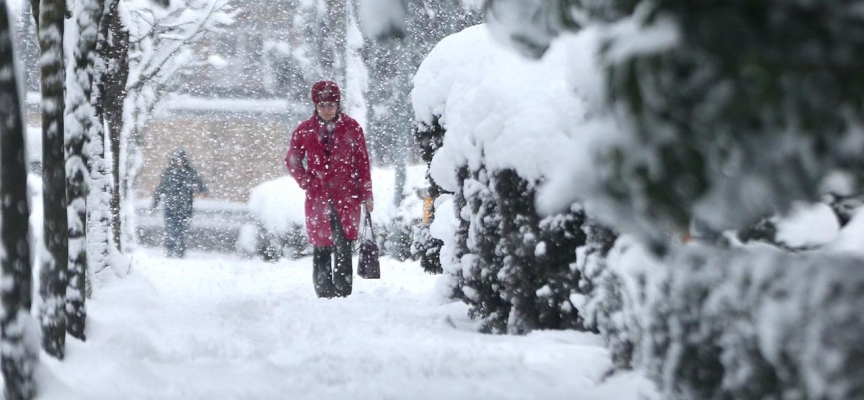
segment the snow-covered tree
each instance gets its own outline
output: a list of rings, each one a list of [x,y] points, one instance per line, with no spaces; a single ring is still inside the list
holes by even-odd
[[[67,99],[66,138],[66,151],[67,193],[69,222],[69,277],[67,294],[67,330],[73,337],[84,339],[86,312],[85,306],[88,266],[86,233],[87,229],[87,201],[89,193],[89,138],[93,125],[100,124],[91,105],[93,73],[96,63],[96,47],[100,20],[103,12],[104,0],[82,0],[74,3],[72,12],[76,28],[69,32],[70,36],[77,38],[73,53],[74,62],[67,77],[66,92]]]
[[[262,61],[272,69],[272,77],[264,80],[268,91],[295,101],[308,102],[309,90],[313,83],[313,77],[318,75],[313,67],[309,54],[309,46],[305,43],[299,41],[294,43],[290,42],[287,37],[281,38],[272,38],[265,40],[262,55]],[[279,36],[300,36],[301,28],[295,27],[289,32],[271,32]],[[296,9],[297,15],[294,20],[300,20],[303,14],[301,9]]]
[[[14,49],[13,28],[5,0],[0,0],[0,151],[0,198],[3,198],[0,230],[2,278],[4,283],[0,289],[3,313],[0,322],[0,369],[3,375],[5,398],[11,400],[28,400],[35,397],[36,390],[33,373],[38,361],[38,340],[36,334],[31,328],[29,304],[23,300],[29,298],[31,269],[29,234],[29,208],[27,196],[27,176],[21,91],[18,80],[20,74]]]
[[[104,41],[100,41],[101,53],[105,68],[102,73],[99,108],[102,112],[104,124],[107,130],[107,139],[106,150],[110,152],[111,157],[110,168],[111,186],[109,202],[111,237],[113,246],[117,251],[121,251],[120,186],[120,133],[123,127],[124,114],[123,109],[126,92],[126,84],[129,72],[129,31],[124,27],[121,15],[121,0],[108,0],[105,4],[106,11],[103,15],[103,21]]]
[[[91,52],[88,59],[92,66],[92,77],[90,101],[96,121],[90,126],[87,164],[89,171],[89,194],[87,200],[87,253],[89,276],[110,269],[112,242],[114,251],[119,251],[121,247],[120,238],[121,234],[119,185],[114,187],[111,182],[120,182],[119,169],[110,168],[119,165],[120,134],[123,124],[123,108],[126,91],[125,87],[128,76],[128,62],[129,42],[128,33],[121,18],[121,0],[98,0],[101,4],[95,52]],[[161,0],[154,2],[167,7],[169,2]],[[111,162],[106,158],[106,149],[112,157]]]
[[[264,41],[262,54],[263,60],[272,70],[272,77],[264,77],[268,89],[275,94],[305,103],[309,101],[309,91],[312,84],[321,79],[334,80],[342,89],[347,91],[347,65],[349,61],[348,37],[351,5],[348,0],[305,1],[300,0],[287,0],[280,7],[287,7],[292,15],[290,25],[284,27],[284,31],[269,31]]]
[[[111,187],[109,205],[112,243],[117,251],[126,250],[133,243],[134,231],[133,189],[141,163],[139,151],[141,132],[160,104],[168,88],[175,84],[180,72],[194,61],[193,44],[207,32],[217,30],[232,22],[233,12],[227,0],[192,0],[171,3],[167,8],[155,7],[149,1],[127,0],[106,1],[103,25],[103,32],[98,46],[105,66],[101,78],[98,114],[103,116],[108,130],[106,150],[111,154],[110,171]]]
[[[320,25],[321,29],[315,37],[319,42],[319,46],[321,53],[321,63],[325,76],[334,78],[341,87],[346,87],[347,55],[348,9],[348,0],[324,0],[324,9],[319,12],[321,21]]]
[[[409,94],[412,88],[412,79],[423,59],[441,39],[464,28],[481,22],[481,13],[473,7],[472,2],[457,0],[359,0],[356,9],[358,23],[364,35],[363,59],[369,74],[369,85],[366,93],[369,119],[369,131],[368,138],[371,155],[377,165],[401,165],[414,160],[413,139],[411,135],[411,111]]]
[[[22,64],[22,79],[21,84],[26,91],[39,91],[39,81],[38,56],[39,50],[38,39],[36,33],[35,19],[32,14],[31,1],[21,1],[20,13],[16,19],[15,10],[11,10],[10,16],[14,24],[18,24],[17,44],[18,54]]]
[[[125,13],[125,23],[130,33],[129,75],[127,85],[127,112],[131,117],[124,128],[134,137],[138,136],[160,103],[169,88],[175,84],[180,72],[191,64],[196,56],[192,45],[209,32],[219,31],[233,22],[234,10],[227,0],[189,0],[178,2],[167,9],[155,8],[147,1],[121,0],[121,12]]]
[[[65,79],[63,41],[66,2],[62,0],[43,0],[39,7],[39,39],[41,51],[40,65],[42,73],[41,89],[42,97],[43,175],[44,243],[45,251],[41,253],[40,285],[39,292],[42,300],[39,314],[42,331],[42,345],[47,353],[60,359],[65,356],[66,314],[65,316],[68,259],[68,232],[64,143],[64,111],[65,107],[64,88]]]
[[[107,50],[111,48],[108,43],[110,14],[115,0],[102,1],[100,21],[98,28],[95,52],[92,57],[91,105],[96,119],[89,130],[88,165],[90,177],[89,193],[87,201],[87,232],[86,241],[88,265],[88,275],[92,280],[94,276],[110,267],[109,251],[111,247],[110,203],[111,189],[108,165],[105,156],[105,77],[108,70],[106,63]]]

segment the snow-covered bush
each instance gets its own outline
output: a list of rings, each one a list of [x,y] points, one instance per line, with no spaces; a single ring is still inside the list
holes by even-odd
[[[435,204],[444,190],[429,176],[428,168],[436,152],[442,145],[445,132],[436,119],[431,124],[421,124],[415,131],[415,139],[420,148],[422,160],[427,163],[426,182],[428,186],[425,196],[431,203],[428,209],[424,207],[424,217],[430,220],[415,227],[413,243],[411,249],[412,255],[415,259],[419,258],[424,271],[431,274],[438,274],[443,273],[440,258],[440,252],[444,242],[432,235],[430,224],[434,220]]]
[[[456,196],[465,203],[458,217],[466,222],[463,240],[458,240],[458,245],[465,246],[455,251],[463,255],[456,263],[444,263],[444,269],[456,283],[455,296],[470,305],[470,315],[480,320],[481,331],[495,333],[525,333],[534,329],[574,329],[581,328],[579,314],[570,301],[571,295],[578,291],[579,272],[571,268],[575,255],[576,247],[584,243],[584,234],[579,230],[584,218],[580,209],[543,218],[539,216],[533,204],[535,190],[511,168],[489,173],[484,169],[467,173]]]
[[[671,229],[683,233],[694,219],[716,231],[741,228],[769,214],[787,212],[795,202],[818,200],[825,177],[838,171],[860,177],[862,154],[864,134],[856,121],[864,117],[856,87],[864,82],[851,68],[831,67],[835,61],[841,65],[858,65],[855,57],[841,59],[840,54],[860,54],[864,41],[841,34],[842,27],[859,24],[842,1],[811,3],[776,1],[751,9],[748,2],[736,1],[714,10],[687,7],[688,2],[613,1],[624,13],[613,23],[587,21],[581,44],[571,47],[570,84],[576,93],[592,93],[595,126],[571,145],[573,161],[551,180],[544,208],[564,207],[576,200],[584,201],[589,211],[599,212],[605,220],[659,242]],[[831,32],[817,43],[813,41],[819,26]],[[560,41],[573,42],[565,35]]]
[[[420,129],[440,129],[444,131],[443,142],[431,159],[430,176],[445,191],[453,193],[454,207],[437,208],[431,234],[445,243],[440,251],[445,283],[450,286],[450,295],[469,304],[471,316],[480,320],[480,330],[497,333],[523,333],[540,328],[561,329],[580,327],[579,314],[570,301],[571,294],[578,290],[579,273],[569,266],[575,261],[575,249],[585,241],[580,227],[584,216],[579,207],[543,218],[536,210],[534,200],[538,185],[561,159],[569,156],[564,150],[571,125],[584,121],[582,103],[567,92],[563,72],[564,52],[558,51],[538,63],[524,60],[493,42],[484,25],[467,29],[440,42],[422,64],[416,76],[412,100]],[[454,222],[444,214],[456,211],[456,225],[450,228],[435,227],[439,220]],[[450,232],[456,235],[455,240],[447,236]]]
[[[864,315],[860,311],[864,298],[864,260],[859,249],[848,248],[851,238],[860,243],[864,214],[859,212],[844,230],[833,234],[834,240],[819,251],[790,253],[778,247],[757,243],[720,250],[700,244],[676,245],[666,258],[661,259],[632,236],[621,236],[605,258],[592,256],[591,245],[579,250],[579,267],[593,263],[593,271],[601,271],[590,280],[593,287],[585,292],[584,300],[574,300],[587,325],[600,331],[612,351],[614,369],[641,368],[659,384],[666,398],[679,399],[705,398],[856,398],[864,393],[863,364],[860,360],[864,347],[853,338],[864,326]],[[810,241],[826,236],[823,232],[810,232]],[[788,223],[795,218],[788,218],[777,224],[788,231]]]
[[[466,166],[463,178],[460,182],[460,187],[455,191],[465,205],[459,208],[459,217],[468,223],[463,248],[458,252],[464,255],[461,259],[459,265],[445,267],[445,271],[449,272],[455,269],[460,272],[457,290],[460,299],[471,306],[469,313],[472,318],[479,318],[482,322],[481,330],[488,332],[507,332],[507,325],[511,304],[504,299],[503,292],[502,273],[503,256],[495,251],[501,240],[501,233],[498,229],[501,219],[497,211],[497,203],[485,169],[470,172]]]
[[[260,254],[259,249],[259,235],[261,231],[260,227],[256,224],[243,224],[238,231],[238,237],[235,246],[236,254],[245,258],[252,258]]]
[[[815,251],[795,254],[760,244],[721,250],[700,245],[689,245],[675,250],[662,261],[630,235],[618,239],[605,261],[603,273],[596,279],[590,305],[580,311],[591,310],[593,322],[611,349],[614,369],[641,368],[660,385],[666,399],[715,398],[747,399],[756,398],[816,398],[839,399],[857,398],[863,394],[864,348],[855,338],[864,326],[864,316],[860,311],[864,301],[864,260]]]
[[[424,223],[418,224],[414,227],[412,238],[411,253],[413,259],[419,259],[422,267],[424,271],[430,274],[439,274],[443,272],[440,261],[440,252],[443,241],[434,237],[431,233],[430,225]]]
[[[275,261],[284,255],[294,258],[310,254],[311,250],[308,243],[305,226],[305,193],[297,184],[293,178],[286,176],[259,184],[250,191],[248,206],[249,210],[258,222],[258,232],[254,236],[256,253],[265,259]],[[243,238],[248,242],[253,241],[248,237]],[[246,232],[246,236],[253,236],[251,232]]]
[[[855,337],[864,329],[864,314],[860,312],[864,298],[864,260],[822,253],[794,254],[762,247],[729,250],[724,252],[694,246],[686,249],[667,262],[670,280],[666,294],[647,301],[649,309],[667,308],[664,313],[649,313],[646,330],[651,336],[666,338],[660,344],[645,348],[649,353],[649,370],[671,398],[806,398],[849,399],[864,396],[864,363],[861,358],[864,348]]]
[[[617,237],[613,231],[594,221],[588,220],[583,223],[582,228],[586,238],[585,244],[577,249],[575,267],[580,274],[578,292],[571,295],[571,302],[580,312],[583,322],[583,328],[590,330],[597,331],[597,313],[609,312],[598,308],[605,304],[601,285],[608,284],[608,271],[606,257],[614,244]]]
[[[848,209],[836,203],[820,203],[813,204],[795,203],[788,215],[776,215],[764,218],[755,224],[737,232],[736,238],[745,243],[755,241],[769,244],[790,251],[804,251],[816,249],[832,241],[836,238],[841,227],[841,219],[846,218],[850,219],[855,210],[854,208]],[[842,211],[838,212],[836,207],[843,207]]]
[[[611,351],[614,369],[645,369],[665,392],[666,398],[854,398],[864,385],[856,377],[863,367],[852,360],[841,360],[839,365],[825,366],[801,355],[805,353],[860,354],[864,346],[842,338],[860,329],[864,318],[847,314],[863,302],[864,290],[834,290],[843,276],[859,282],[864,276],[861,270],[861,258],[850,258],[832,253],[845,252],[861,256],[860,243],[864,218],[853,220],[839,231],[838,217],[826,203],[811,205],[798,204],[791,215],[766,219],[748,233],[751,245],[732,240],[733,247],[722,250],[701,244],[673,248],[663,260],[632,236],[622,236],[604,258],[613,235],[596,233],[601,227],[591,222],[585,228],[590,242],[577,251],[581,294],[574,296],[573,302],[585,320],[586,327],[599,330]],[[844,388],[825,395],[824,381],[808,382],[808,376],[831,377],[832,384]],[[836,298],[822,297],[814,307],[813,294],[835,292]],[[847,315],[849,319],[821,318],[823,312]],[[813,330],[833,338],[813,337]]]
[[[863,19],[846,1],[733,1],[710,7],[694,7],[692,1],[489,0],[486,14],[497,37],[532,57],[549,57],[559,46],[568,46],[568,86],[589,104],[590,122],[577,127],[567,157],[542,190],[539,203],[545,212],[565,209],[579,200],[588,213],[624,233],[605,260],[580,253],[580,268],[593,267],[592,289],[574,300],[610,344],[617,367],[645,368],[669,398],[802,398],[843,399],[864,397],[863,346],[854,340],[862,329],[862,260],[860,251],[842,255],[829,252],[838,249],[851,250],[855,235],[836,235],[838,228],[859,229],[853,216],[861,189],[855,182],[841,194],[824,188],[835,174],[861,179],[864,134],[863,80],[856,66],[864,60],[864,36],[847,34]],[[796,204],[813,202],[828,192],[828,206],[818,205],[802,212]],[[691,232],[699,244],[677,245],[672,239]],[[738,235],[722,235],[726,230],[740,230]]]
[[[305,193],[291,176],[284,176],[260,184],[251,190],[247,206],[250,212],[257,222],[257,233],[245,232],[244,243],[237,243],[238,248],[247,251],[251,246],[253,236],[258,237],[255,241],[255,252],[263,258],[274,261],[284,256],[296,258],[311,254],[305,224]],[[410,166],[407,171],[406,185],[399,206],[394,208],[393,198],[395,171],[391,168],[372,168],[373,193],[375,204],[372,219],[376,237],[382,255],[389,255],[403,260],[411,255],[404,254],[405,250],[410,248],[414,226],[422,219],[422,200],[417,193],[424,186],[422,166]],[[396,244],[393,240],[404,240],[406,243]]]
[[[646,331],[645,315],[651,312],[663,313],[662,303],[656,303],[657,309],[649,309],[645,299],[658,297],[657,291],[664,291],[666,276],[664,268],[649,251],[630,235],[615,239],[612,233],[593,222],[589,222],[587,230],[598,235],[589,237],[589,242],[578,250],[577,268],[583,272],[581,294],[575,296],[574,303],[584,319],[585,327],[600,332],[610,350],[613,363],[613,370],[628,369],[638,366],[642,358],[636,359]],[[663,336],[653,336],[654,339],[662,340]]]
[[[375,209],[372,214],[372,219],[378,244],[382,255],[388,255],[396,259],[403,260],[412,257],[411,250],[414,228],[421,223],[423,214],[423,199],[420,192],[427,186],[424,179],[425,169],[424,165],[412,165],[407,167],[405,184],[397,207],[394,203],[395,183],[396,173],[394,168],[372,168],[373,194],[375,201]]]

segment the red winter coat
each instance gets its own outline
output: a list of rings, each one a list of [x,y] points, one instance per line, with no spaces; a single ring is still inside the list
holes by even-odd
[[[346,239],[357,240],[360,217],[360,204],[372,198],[372,188],[369,159],[364,135],[361,127],[353,118],[341,113],[337,116],[335,129],[332,134],[331,157],[327,157],[322,139],[324,128],[316,115],[300,124],[293,133],[285,161],[290,173],[306,193],[305,208],[307,233],[312,246],[332,246],[330,219],[328,202],[332,199],[345,233]]]

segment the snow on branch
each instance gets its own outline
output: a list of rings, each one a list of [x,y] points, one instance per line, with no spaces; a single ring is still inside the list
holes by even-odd
[[[164,10],[152,7],[146,2],[130,0],[125,3],[127,11],[124,18],[130,32],[130,41],[133,45],[133,58],[130,63],[130,76],[126,88],[137,89],[148,83],[163,85],[169,84],[174,72],[182,68],[192,59],[193,51],[190,45],[197,41],[207,32],[218,31],[233,22],[234,13],[227,0],[191,0],[182,8],[178,6],[172,9]]]
[[[138,132],[158,105],[166,89],[173,84],[180,71],[188,66],[196,57],[195,51],[192,45],[199,40],[208,32],[218,32],[233,23],[236,10],[230,5],[228,0],[189,0],[181,2],[174,2],[167,8],[154,7],[150,1],[140,0],[125,0],[121,5],[121,13],[124,23],[130,34],[130,69],[126,87],[128,92],[126,111],[127,116],[124,128],[126,132]]]

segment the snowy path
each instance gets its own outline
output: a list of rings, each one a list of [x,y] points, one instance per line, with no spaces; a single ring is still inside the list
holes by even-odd
[[[618,376],[598,387],[596,383],[610,362],[597,336],[573,332],[539,332],[523,337],[481,335],[472,331],[462,303],[438,304],[430,294],[436,278],[424,274],[416,264],[383,260],[382,281],[355,281],[354,295],[346,299],[320,300],[313,295],[310,259],[271,264],[215,255],[193,254],[189,260],[166,260],[149,251],[135,254],[135,274],[101,289],[89,306],[91,315],[87,343],[69,340],[67,361],[60,363],[43,356],[49,370],[42,372],[44,399],[457,399],[638,399],[638,391],[645,391],[645,382],[631,375]]]

